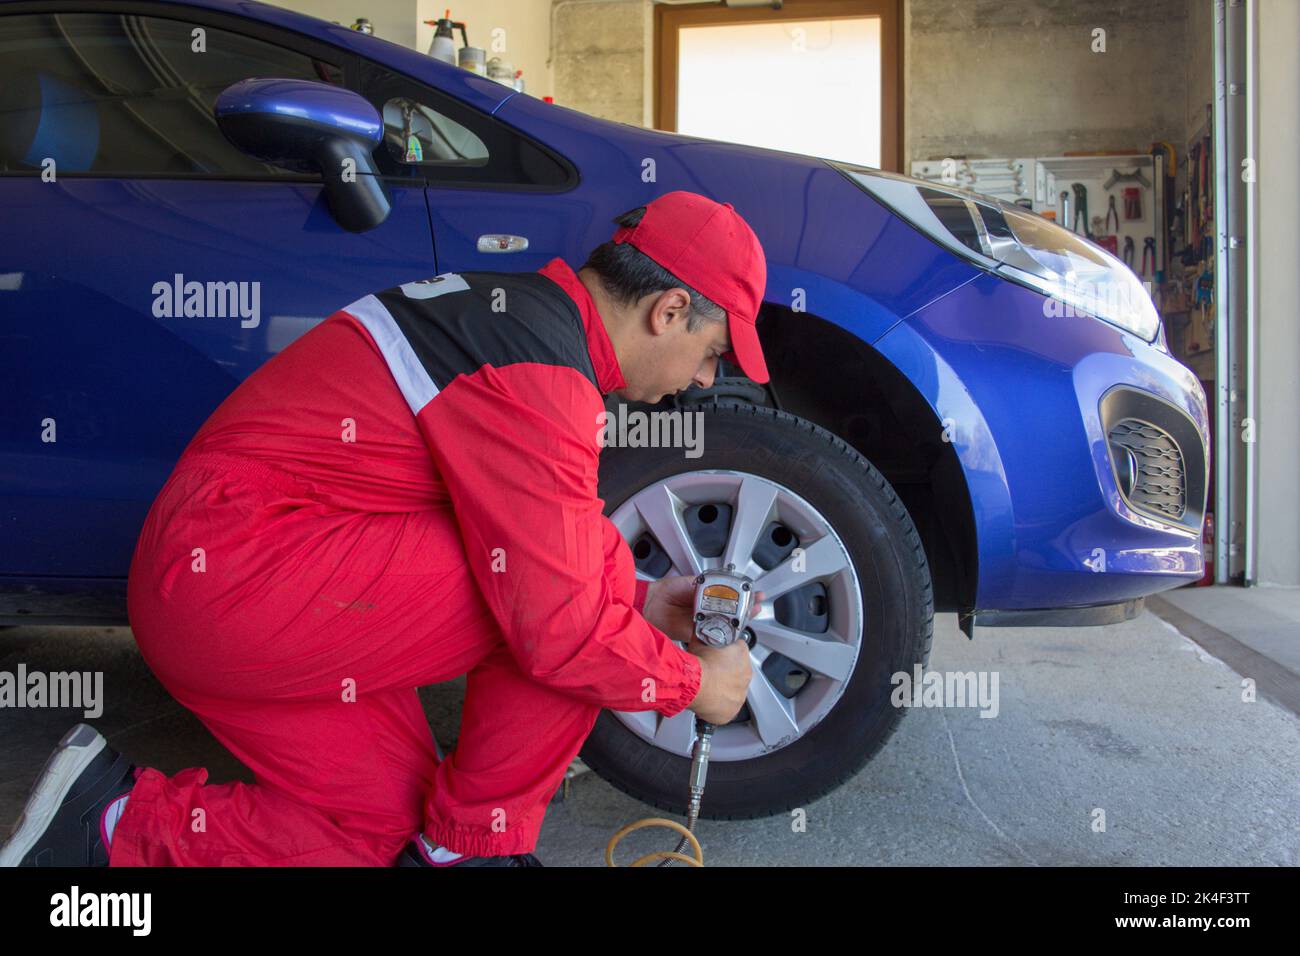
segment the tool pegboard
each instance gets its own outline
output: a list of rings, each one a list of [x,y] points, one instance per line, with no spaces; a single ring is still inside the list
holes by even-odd
[[[941,160],[917,161],[912,164],[912,173],[914,177],[977,192],[1010,202],[1026,198],[1035,199],[1035,159],[956,159],[946,158]]]
[[[1130,264],[1136,274],[1145,281],[1155,282],[1157,263],[1153,158],[1147,154],[974,159],[950,158],[913,162],[912,176],[1018,203],[1088,238]]]

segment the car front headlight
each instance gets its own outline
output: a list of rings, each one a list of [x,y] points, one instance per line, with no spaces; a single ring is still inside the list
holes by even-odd
[[[938,244],[1004,279],[1037,290],[1076,313],[1094,316],[1153,343],[1161,336],[1161,321],[1145,286],[1125,263],[1090,241],[1022,207],[986,196],[852,164],[832,162],[833,167]]]

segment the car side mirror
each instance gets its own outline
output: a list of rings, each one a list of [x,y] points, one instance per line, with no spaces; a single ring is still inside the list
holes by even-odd
[[[227,139],[241,151],[270,164],[300,172],[320,172],[331,212],[342,227],[353,232],[362,232],[382,224],[391,210],[390,197],[373,163],[372,150],[381,143],[384,126],[378,111],[358,94],[329,84],[293,79],[247,79],[226,88],[213,106],[217,124]]]

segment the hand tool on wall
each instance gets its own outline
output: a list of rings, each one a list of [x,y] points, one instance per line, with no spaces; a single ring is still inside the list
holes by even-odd
[[[1201,310],[1203,315],[1207,307],[1213,303],[1214,287],[1214,276],[1212,270],[1206,269],[1200,275],[1197,281],[1195,303]]]
[[[1144,240],[1140,275],[1144,277],[1148,275],[1148,264],[1154,271],[1155,265],[1155,242],[1153,237],[1147,236]]]
[[[1068,191],[1061,191],[1059,195],[1059,220],[1060,225],[1073,231],[1073,221],[1071,217],[1070,195]]]
[[[1194,340],[1189,343],[1189,347],[1197,351],[1210,348],[1214,338],[1214,318],[1211,310],[1214,300],[1214,274],[1208,267],[1199,276],[1195,285],[1195,304],[1198,321],[1193,324],[1196,335]],[[1205,338],[1204,342],[1200,341],[1201,335]]]
[[[1156,268],[1158,281],[1163,281],[1172,255],[1173,245],[1170,240],[1171,232],[1170,226],[1177,197],[1175,191],[1177,162],[1175,149],[1171,143],[1161,141],[1152,144],[1151,151],[1156,178],[1153,201],[1153,229],[1156,240]]]
[[[1124,236],[1122,258],[1126,265],[1131,269],[1133,268],[1135,259],[1135,243],[1132,236]]]
[[[1117,182],[1136,182],[1145,187],[1149,187],[1153,184],[1140,169],[1130,173],[1123,173],[1114,168],[1111,175],[1103,184],[1103,189],[1110,190]]]
[[[1143,219],[1141,198],[1142,194],[1141,189],[1137,187],[1127,187],[1123,190],[1124,212],[1124,219],[1129,221]]]
[[[1075,204],[1074,213],[1071,226],[1072,230],[1079,234],[1078,224],[1081,216],[1083,224],[1083,230],[1080,234],[1092,239],[1092,234],[1089,229],[1087,206],[1087,189],[1083,183],[1076,182],[1072,184]]]
[[[1118,234],[1120,225],[1119,215],[1116,204],[1116,197],[1112,194],[1108,196],[1108,206],[1105,218],[1104,230],[1108,233],[1114,234]],[[1113,233],[1110,227],[1112,215],[1114,218],[1114,228]]]
[[[1211,158],[1213,146],[1211,138],[1208,134],[1203,141],[1200,159],[1200,169],[1201,229],[1207,258],[1212,255],[1215,212],[1214,189],[1211,166]]]
[[[1197,251],[1193,242],[1193,203],[1190,190],[1185,188],[1179,201],[1178,212],[1182,249],[1180,255],[1180,260],[1184,266],[1194,265],[1197,260]]]
[[[1154,156],[1164,156],[1165,160],[1164,176],[1172,180],[1176,175],[1177,164],[1176,151],[1173,145],[1164,141],[1159,141],[1152,144],[1150,152]]]

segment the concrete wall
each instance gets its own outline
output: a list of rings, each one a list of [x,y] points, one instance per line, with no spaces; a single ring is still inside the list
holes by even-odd
[[[553,0],[554,27],[551,39],[556,103],[604,118],[636,125],[651,126],[652,90],[653,4],[648,0]]]
[[[1300,36],[1300,4],[1293,0],[1259,0],[1258,83],[1259,122],[1257,180],[1260,200],[1257,237],[1260,326],[1259,330],[1258,379],[1259,534],[1258,576],[1261,583],[1300,586],[1300,339],[1300,190],[1295,171],[1300,149],[1300,58],[1296,54],[1296,38]]]
[[[996,157],[1051,155],[1073,150],[1145,150],[1154,139],[1181,143],[1184,131],[1184,60],[1188,0],[1017,0],[908,0],[905,24],[905,156],[910,160],[955,156]],[[1105,30],[1105,52],[1092,52],[1093,29]]]
[[[417,0],[273,0],[275,5],[349,26],[359,17],[370,19],[376,35],[412,48],[416,42]]]
[[[1214,94],[1214,79],[1213,0],[1186,0],[1188,9],[1183,71],[1186,110],[1181,137],[1173,141],[1180,149],[1178,162],[1182,161],[1183,148],[1189,139],[1208,122],[1212,122],[1207,108],[1212,105]]]

